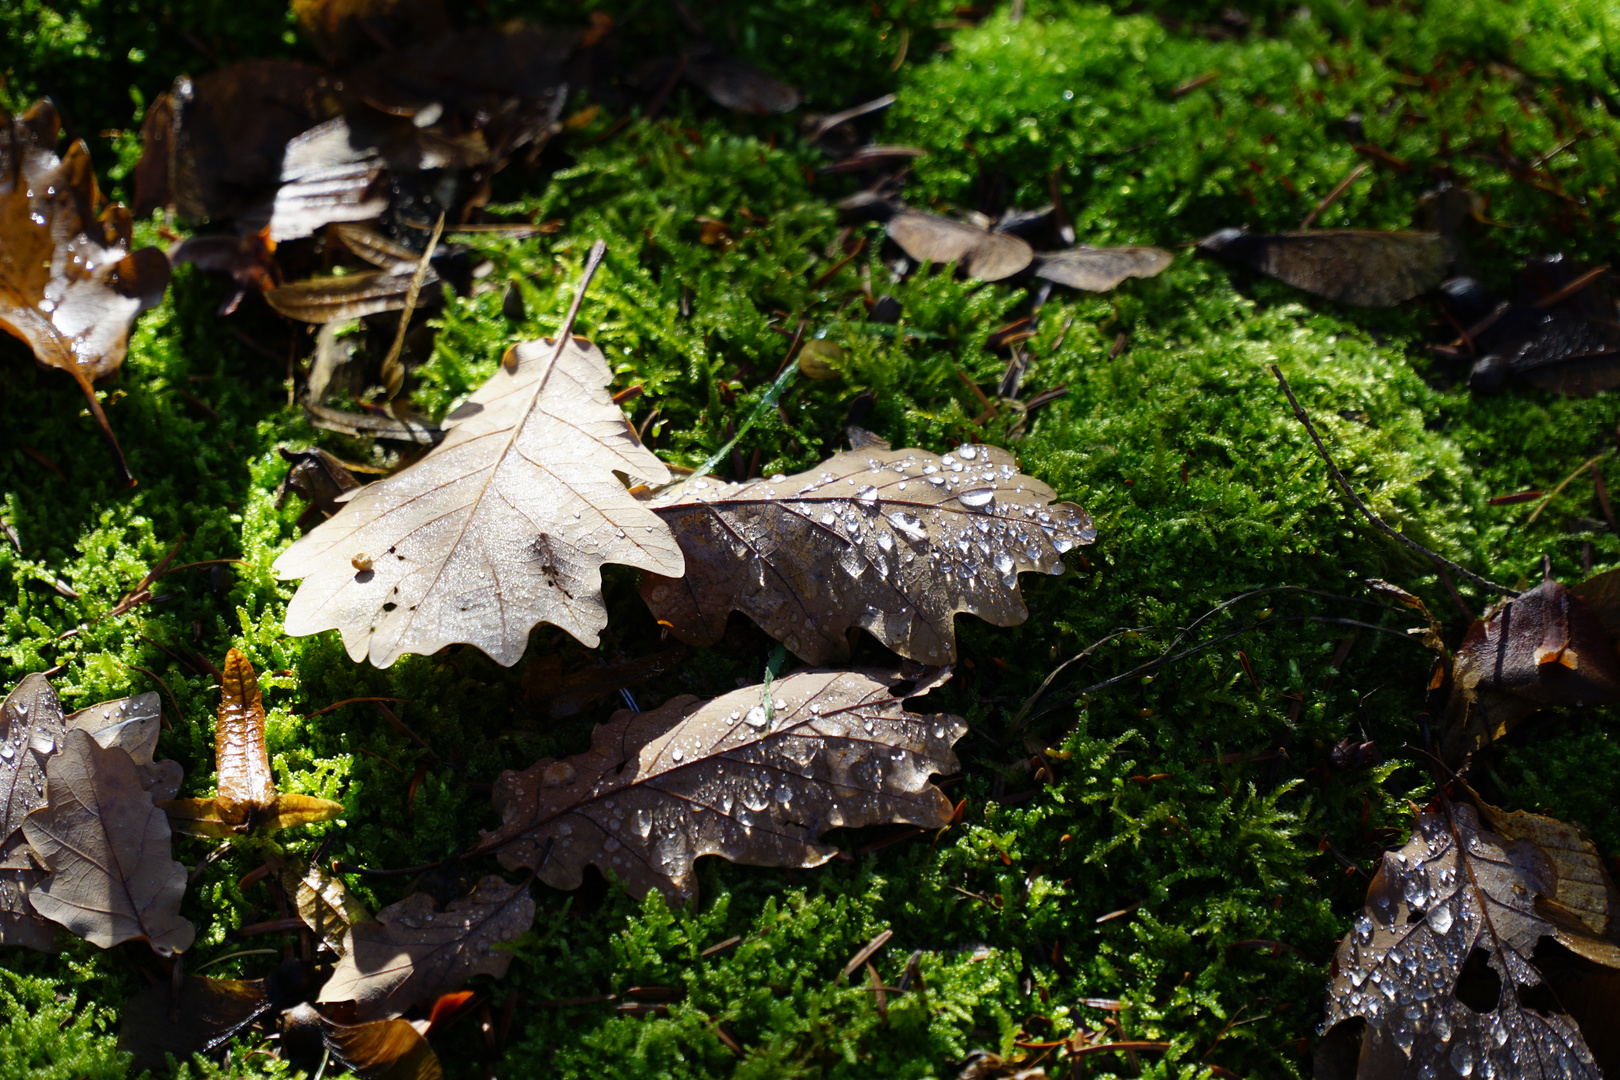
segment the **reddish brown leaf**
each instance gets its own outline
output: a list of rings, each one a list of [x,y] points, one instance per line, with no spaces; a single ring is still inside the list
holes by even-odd
[[[997,625],[1014,625],[1028,616],[1016,585],[1020,571],[1063,572],[1062,553],[1093,541],[1096,532],[1084,508],[1068,503],[1052,505],[1053,489],[1017,471],[1012,455],[996,447],[968,444],[941,456],[918,450],[860,450],[842,453],[806,473],[728,484],[699,478],[654,498],[647,504],[672,527],[687,562],[684,579],[647,575],[641,592],[655,616],[691,645],[708,645],[720,640],[730,610],[741,610],[808,663],[825,663],[848,656],[847,629],[858,625],[903,656],[934,665],[955,659],[954,614],[967,611]]]
[[[133,938],[144,938],[162,955],[186,950],[193,940],[194,927],[177,913],[186,884],[186,869],[170,857],[170,828],[164,815],[140,785],[135,765],[126,751],[117,747],[103,748],[86,732],[77,728],[65,734],[61,750],[47,765],[47,806],[27,816],[22,829],[32,850],[51,873],[30,895],[35,910],[104,949]]]
[[[967,729],[958,716],[910,713],[889,687],[897,679],[872,672],[808,671],[705,702],[682,695],[645,714],[621,711],[593,732],[591,751],[561,760],[543,759],[524,771],[501,774],[494,798],[504,824],[485,834],[478,851],[495,851],[504,867],[537,867],[541,879],[558,888],[578,888],[587,863],[621,879],[638,896],[655,887],[678,899],[694,894],[693,861],[706,853],[753,865],[808,867],[826,862],[837,850],[817,839],[828,829],[894,822],[939,828],[951,820],[952,804],[928,777],[958,768],[950,747]]]
[[[396,1017],[408,1009],[458,988],[473,975],[504,976],[512,954],[495,947],[525,934],[534,920],[535,904],[526,885],[514,885],[492,875],[480,882],[470,895],[450,903],[441,913],[426,893],[415,893],[377,913],[376,920],[352,927],[345,952],[320,994],[320,1002],[355,1002],[359,1018],[369,1020]]]
[[[442,1065],[426,1039],[414,1024],[402,1019],[389,1019],[354,1025],[339,1024],[323,1018],[321,1024],[323,1035],[334,1056],[344,1067],[367,1080],[442,1080]]]

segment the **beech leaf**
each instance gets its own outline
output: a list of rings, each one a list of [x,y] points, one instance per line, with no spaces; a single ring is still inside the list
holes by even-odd
[[[247,658],[234,648],[229,651],[223,669],[222,697],[216,725],[216,765],[219,789],[213,798],[172,800],[164,804],[171,822],[178,830],[192,835],[227,837],[260,828],[274,830],[333,819],[343,814],[342,804],[308,795],[279,793],[276,788],[265,745],[265,715],[256,673]]]
[[[442,911],[436,910],[432,897],[416,892],[378,912],[375,921],[353,926],[344,953],[320,994],[320,1002],[354,1001],[361,1020],[392,1019],[413,1006],[458,988],[474,975],[504,976],[511,962],[511,953],[495,947],[525,933],[533,923],[535,906],[527,884],[513,885],[494,875],[484,878],[468,896],[452,902]]]
[[[194,927],[178,913],[187,880],[185,868],[170,856],[170,828],[164,814],[141,787],[131,755],[119,747],[101,748],[88,732],[76,728],[65,734],[61,752],[51,757],[47,769],[47,805],[26,817],[22,828],[30,846],[51,873],[30,895],[35,910],[104,949],[133,938],[144,938],[163,956],[186,950],[194,939]]]
[[[730,610],[741,610],[805,661],[816,665],[849,656],[847,628],[860,626],[904,657],[931,664],[951,662],[957,654],[953,615],[966,611],[999,626],[1015,625],[1028,616],[1017,587],[1018,572],[1062,573],[1061,554],[1094,540],[1096,532],[1086,511],[1072,503],[1051,504],[1056,494],[1046,484],[1018,472],[1013,455],[996,447],[967,444],[942,456],[915,449],[845,451],[806,473],[729,484],[703,479],[689,481],[647,503],[671,526],[686,558],[686,578],[647,577],[641,593],[655,615],[682,641],[705,646],[720,640]]]
[[[1327,1026],[1360,1017],[1366,1022],[1356,1075],[1363,1080],[1443,1075],[1512,1077],[1516,1080],[1596,1080],[1601,1074],[1574,1020],[1545,1005],[1544,979],[1535,962],[1538,940],[1555,936],[1556,926],[1539,912],[1538,898],[1554,894],[1558,876],[1552,860],[1533,843],[1485,831],[1473,806],[1460,803],[1420,814],[1411,840],[1399,851],[1387,853],[1369,889],[1367,904],[1332,961]]]
[[[1504,734],[1525,717],[1547,706],[1593,705],[1620,702],[1620,664],[1602,623],[1578,595],[1550,578],[1534,588],[1499,604],[1482,620],[1474,621],[1457,652],[1441,750],[1447,762],[1462,763],[1470,754]]]
[[[890,686],[898,680],[881,672],[806,671],[704,702],[684,695],[642,714],[621,710],[593,732],[591,750],[562,760],[543,759],[521,772],[506,771],[497,780],[494,798],[504,823],[484,835],[477,852],[495,851],[503,867],[537,867],[540,879],[557,888],[578,888],[587,863],[616,876],[637,896],[655,888],[682,900],[696,894],[693,860],[708,853],[755,866],[813,867],[833,857],[837,849],[818,840],[829,829],[898,822],[938,829],[951,820],[952,804],[928,777],[958,768],[951,746],[968,730],[961,717],[911,713]]]
[[[1440,233],[1363,230],[1318,230],[1262,235],[1239,229],[1224,229],[1198,242],[1198,250],[1226,262],[1250,268],[1318,296],[1355,306],[1388,307],[1412,299],[1440,284],[1455,257],[1452,246]]]
[[[60,157],[55,150],[60,130],[54,108],[41,101],[16,120],[0,108],[0,327],[29,345],[40,365],[66,372],[76,381],[111,448],[124,481],[134,483],[91,384],[119,369],[125,356],[129,331],[137,314],[161,301],[171,272],[168,260],[157,248],[133,249],[131,213],[121,205],[102,209],[86,143],[76,139]]]
[[[605,388],[613,377],[600,350],[568,333],[583,294],[583,285],[558,341],[518,344],[500,370],[446,420],[446,439],[412,467],[347,494],[342,510],[297,541],[274,564],[282,579],[305,578],[288,608],[286,630],[297,636],[338,628],[351,657],[387,667],[405,652],[430,654],[452,643],[471,643],[507,667],[521,659],[532,626],[542,621],[557,625],[591,647],[608,620],[599,582],[602,562],[621,563],[664,575],[681,575],[684,560],[667,525],[629,493],[614,471],[663,483],[670,477],[664,465],[642,445]],[[600,257],[600,245],[592,254],[586,279]]]

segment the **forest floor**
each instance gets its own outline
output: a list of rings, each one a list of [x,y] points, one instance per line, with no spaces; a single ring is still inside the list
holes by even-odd
[[[698,465],[754,410],[788,348],[781,315],[847,350],[838,378],[797,382],[716,470],[759,456],[758,475],[805,470],[839,448],[853,401],[871,394],[862,425],[901,448],[992,442],[1094,518],[1099,537],[1058,575],[1024,578],[1029,620],[1007,629],[962,616],[959,674],[927,702],[970,723],[949,797],[966,805],[951,828],[885,845],[889,828],[830,834],[849,857],[797,872],[701,860],[699,899],[679,909],[594,877],[575,894],[535,886],[540,912],[503,981],[475,980],[495,1018],[520,994],[500,1044],[469,1019],[434,1040],[451,1077],[950,1077],[974,1048],[1068,1076],[1066,1058],[1027,1048],[1089,1027],[1167,1050],[1085,1057],[1093,1076],[1309,1076],[1330,961],[1383,850],[1400,845],[1434,786],[1424,762],[1431,655],[1396,636],[1281,616],[1356,618],[1404,631],[1414,620],[1365,607],[1365,578],[1385,578],[1423,597],[1455,646],[1468,622],[1429,564],[1367,527],[1337,491],[1269,369],[1279,364],[1354,485],[1385,520],[1456,562],[1513,587],[1620,565],[1620,545],[1583,462],[1615,452],[1620,397],[1564,398],[1516,384],[1490,398],[1470,393],[1466,367],[1427,348],[1455,335],[1426,298],[1382,311],[1348,308],[1198,256],[1189,245],[1221,227],[1291,230],[1360,163],[1371,167],[1321,214],[1318,227],[1406,228],[1441,178],[1472,187],[1488,208],[1463,234],[1475,276],[1505,295],[1526,259],[1558,252],[1597,265],[1610,260],[1620,193],[1620,15],[1604,0],[1131,4],[1129,9],[1042,0],[973,12],[943,0],[738,2],[695,11],[733,52],[805,92],[798,114],[737,116],[682,87],[650,122],[632,98],[585,117],[535,164],[499,175],[491,212],[560,224],[541,238],[462,235],[502,287],[445,300],[431,357],[412,373],[412,402],[438,418],[493,372],[505,347],[555,331],[593,240],[609,250],[577,324],[608,356],[617,389],[644,387],[626,409],[665,461]],[[221,281],[183,266],[101,396],[140,485],[122,490],[77,390],[0,339],[0,490],[16,546],[0,541],[0,654],[5,685],[47,668],[69,707],[161,688],[172,725],[159,749],[187,767],[186,795],[209,794],[217,684],[195,661],[242,649],[262,674],[271,758],[281,787],[342,801],[346,817],[278,838],[287,850],[377,869],[427,863],[463,849],[494,821],[487,789],[501,771],[582,750],[615,702],[554,722],[524,703],[527,665],[557,655],[566,671],[667,648],[623,566],[604,576],[611,626],[595,653],[546,625],[510,670],[465,646],[379,668],[351,663],[334,633],[292,639],[281,628],[293,587],[270,564],[297,536],[298,499],[277,507],[283,448],[320,445],[358,461],[370,448],[313,428],[291,401],[286,358],[308,356],[314,338],[252,299],[220,318]],[[910,206],[988,212],[1061,200],[1082,243],[1159,245],[1178,254],[1169,270],[1100,296],[1057,289],[1043,308],[1023,391],[1068,390],[1021,423],[985,412],[969,382],[993,392],[1007,361],[985,339],[1030,309],[1029,289],[924,272],[896,278],[879,228],[842,268],[836,205],[860,180],[827,173],[799,121],[893,92],[894,106],[861,122],[877,141],[926,149],[903,193]],[[311,56],[289,13],[210,0],[22,0],[0,14],[1,101],[14,112],[48,92],[89,147],[106,191],[129,200],[143,108],[174,80],[250,56]],[[62,956],[7,951],[0,1058],[64,1080],[124,1074],[114,1045],[120,1005],[146,984],[149,950],[69,941]],[[1491,749],[1475,775],[1492,801],[1583,823],[1606,856],[1620,851],[1620,746],[1610,709],[1541,713]],[[265,840],[239,843],[188,893],[183,911],[199,928],[188,971],[263,976],[289,939],[234,933],[276,915],[263,890],[237,884],[265,858]],[[633,691],[642,706],[759,681],[774,643],[737,615],[724,642]],[[1075,691],[1161,655],[1194,620],[1241,593],[1278,587],[1203,621],[1182,646],[1274,617],[1280,621],[1076,702]],[[647,4],[619,30],[626,73],[686,33],[670,5]],[[843,965],[880,931],[894,932],[871,962],[892,987],[916,950],[925,990],[877,1000]],[[113,619],[107,611],[183,537],[177,561],[243,560],[165,577],[153,602]],[[244,1036],[225,1065],[192,1063],[186,1076],[293,1075]],[[478,15],[570,25],[576,5],[490,0]],[[1138,628],[1060,674],[1020,730],[1010,721],[1059,663],[1122,628]],[[665,1009],[627,1014],[606,997],[649,985],[679,991]],[[399,900],[411,878],[350,876],[350,886],[374,908]],[[365,705],[310,713],[354,696],[394,697],[419,746]],[[495,867],[489,859],[417,885],[450,897]],[[895,331],[868,322],[862,286],[902,305]],[[1375,743],[1378,758],[1335,769],[1329,751],[1342,740]],[[1554,487],[1574,474],[1542,512],[1491,497]],[[895,658],[863,637],[855,662],[882,668]],[[175,857],[194,867],[213,842],[182,839]],[[517,281],[523,318],[502,314],[504,283]],[[137,225],[141,242],[157,244],[161,214]],[[1475,614],[1492,599],[1460,586]]]

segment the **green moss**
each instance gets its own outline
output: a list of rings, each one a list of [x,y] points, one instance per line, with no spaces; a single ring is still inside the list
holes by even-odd
[[[1544,553],[1564,580],[1620,562],[1620,538],[1575,519],[1600,517],[1590,479],[1579,475],[1536,521],[1489,496],[1555,484],[1609,444],[1620,400],[1562,400],[1525,389],[1477,400],[1422,346],[1438,334],[1423,303],[1381,313],[1345,309],[1184,254],[1161,276],[1098,298],[1057,293],[1044,309],[1027,388],[1068,387],[1011,445],[1027,470],[1091,510],[1102,535],[1059,578],[1024,579],[1031,619],[1009,630],[963,619],[960,675],[926,704],[965,715],[963,823],[943,833],[792,873],[702,862],[700,901],[679,911],[595,881],[573,897],[539,889],[541,914],[490,1005],[521,995],[499,1072],[621,1076],[935,1076],[975,1046],[1011,1054],[1020,1025],[1044,1039],[1115,1018],[1123,1035],[1172,1043],[1143,1074],[1195,1077],[1207,1059],[1242,1075],[1301,1076],[1318,1016],[1326,958],[1359,902],[1373,858],[1401,838],[1429,780],[1416,764],[1429,658],[1399,635],[1362,631],[1337,673],[1328,665],[1348,629],[1302,616],[1407,624],[1359,604],[1362,577],[1383,576],[1421,593],[1457,639],[1464,622],[1431,569],[1348,513],[1267,370],[1280,364],[1367,501],[1401,530],[1499,581],[1534,580]],[[1324,226],[1401,227],[1440,174],[1470,183],[1504,227],[1471,227],[1465,239],[1481,277],[1505,288],[1523,257],[1558,250],[1600,261],[1616,220],[1615,13],[1604,2],[1473,0],[1465,5],[1253,4],[1250,32],[1221,41],[1099,6],[1031,3],[1018,26],[1001,10],[976,27],[944,29],[955,5],[734,5],[706,20],[727,46],[801,84],[822,111],[892,89],[900,94],[878,137],[925,147],[908,199],[991,210],[1046,201],[1053,175],[1082,241],[1182,245],[1227,224],[1290,229],[1365,156],[1338,125],[1350,112],[1408,171],[1377,165],[1322,216]],[[167,685],[163,752],[187,766],[186,794],[211,791],[213,681],[188,657],[242,648],[261,671],[278,783],[344,802],[344,819],[277,837],[290,850],[372,867],[417,865],[461,849],[493,820],[480,785],[543,754],[577,753],[609,706],[565,723],[540,722],[523,706],[518,675],[463,647],[377,669],[352,665],[333,636],[289,640],[279,629],[291,587],[269,571],[301,508],[275,508],[281,445],[323,444],[357,458],[369,449],[313,430],[288,403],[283,358],[311,342],[256,305],[219,320],[220,284],[184,267],[162,307],[144,316],[105,404],[142,486],[122,493],[73,387],[0,340],[0,490],[22,551],[0,544],[0,646],[7,680],[50,667],[69,706]],[[667,460],[695,465],[755,409],[797,323],[849,349],[842,381],[796,383],[739,446],[767,471],[802,469],[836,448],[852,400],[875,394],[867,425],[902,446],[1009,437],[958,378],[994,383],[1004,360],[981,350],[989,333],[1028,309],[1024,292],[926,273],[894,281],[873,226],[864,252],[840,272],[834,203],[853,182],[813,174],[823,159],[794,136],[795,120],[727,117],[682,89],[657,121],[581,132],[557,172],[500,176],[501,209],[564,222],[555,236],[479,242],[495,282],[518,281],[529,314],[517,325],[500,315],[500,289],[448,301],[412,399],[439,416],[490,374],[505,346],[555,329],[594,238],[611,249],[580,319],[614,366],[615,388],[644,387],[629,409]],[[305,55],[283,11],[129,2],[26,6],[2,16],[10,105],[50,88],[82,132],[125,131],[92,145],[113,191],[134,160],[139,108],[178,73],[239,55]],[[0,1052],[65,1063],[64,1077],[119,1072],[104,1024],[153,967],[138,945],[104,953],[71,941],[64,958],[8,953]],[[1584,821],[1605,853],[1620,851],[1620,819],[1598,777],[1620,762],[1599,713],[1528,724],[1489,765],[1502,801]],[[237,888],[265,851],[245,844],[210,868],[185,900],[200,942],[188,966],[282,942],[233,936],[244,923],[277,917],[264,887]],[[631,573],[609,569],[610,628],[596,654],[543,627],[530,646],[574,665],[661,647]],[[721,693],[763,672],[770,643],[745,628],[637,696]],[[1282,584],[1334,595],[1274,591],[1234,605],[1183,643],[1269,618],[1272,625],[1075,705],[1073,692],[1155,656],[1214,603]],[[924,991],[887,997],[887,1021],[844,963],[882,929],[895,934],[872,963],[890,986],[919,949]],[[105,614],[184,535],[178,562],[241,557],[229,570],[186,569],[159,582],[155,601],[113,620]],[[670,7],[650,4],[621,30],[627,65],[681,33]],[[1120,627],[1144,627],[1067,670],[1021,732],[1007,722],[1056,664]],[[662,1016],[548,1002],[650,986],[678,991]],[[479,1075],[488,1052],[474,1023],[435,1037],[453,1075]],[[1391,764],[1350,774],[1327,769],[1326,748],[1344,736],[1375,739]],[[427,751],[362,704],[305,719],[333,701],[388,695]],[[866,323],[862,277],[906,312],[895,334]],[[1030,747],[1051,747],[1054,783],[1013,806],[999,797],[1028,788]],[[1563,197],[1502,168],[1552,151],[1587,132],[1546,164]],[[493,868],[481,863],[419,883],[446,898]],[[269,1058],[243,1045],[219,1075],[274,1075]],[[372,905],[398,900],[408,880],[349,878]],[[209,972],[260,976],[277,958],[250,953]],[[727,223],[730,245],[700,243],[699,215]],[[1159,5],[1210,22],[1225,5]],[[181,839],[177,856],[195,866],[209,846]],[[1219,78],[1179,97],[1171,91],[1212,70]],[[65,482],[21,450],[24,445],[61,465]],[[835,836],[852,853],[882,834]],[[1120,999],[1117,1015],[1081,1004],[1083,998]],[[868,640],[858,662],[889,662]]]

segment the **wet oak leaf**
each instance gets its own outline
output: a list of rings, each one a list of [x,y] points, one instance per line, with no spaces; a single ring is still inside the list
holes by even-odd
[[[807,671],[731,693],[706,702],[682,695],[647,713],[619,712],[593,732],[591,750],[562,760],[544,759],[523,771],[502,773],[493,796],[503,824],[484,835],[476,851],[495,852],[504,867],[538,867],[540,879],[558,889],[578,888],[587,863],[620,879],[637,896],[656,888],[679,900],[695,895],[694,859],[710,854],[754,866],[814,867],[833,857],[837,849],[818,840],[829,829],[896,822],[938,829],[950,821],[952,806],[929,776],[957,771],[957,760],[950,748],[968,729],[956,715],[911,713],[890,686],[897,680],[880,672]]]
[[[1550,579],[1516,597],[1504,601],[1470,627],[1456,654],[1441,751],[1447,762],[1460,763],[1536,711],[1549,706],[1597,705],[1620,701],[1620,663],[1602,623],[1577,594]]]
[[[1452,246],[1440,233],[1363,230],[1317,230],[1272,234],[1253,234],[1243,229],[1228,228],[1200,240],[1197,250],[1225,262],[1244,266],[1316,295],[1352,306],[1389,307],[1417,297],[1440,284],[1455,257]]]
[[[47,761],[60,747],[66,728],[61,706],[54,690],[44,676],[35,673],[24,676],[0,706],[0,845],[21,827],[25,816],[45,803]]]
[[[29,900],[29,895],[46,874],[29,857],[27,842],[20,834],[0,846],[0,945],[23,946],[50,953],[56,953],[56,925],[36,913]]]
[[[1577,1026],[1567,1014],[1549,1009],[1537,995],[1545,980],[1534,963],[1538,941],[1555,936],[1555,925],[1539,912],[1537,900],[1557,890],[1554,863],[1535,844],[1485,831],[1473,806],[1457,803],[1445,809],[1420,813],[1412,839],[1400,850],[1387,853],[1369,889],[1367,905],[1338,949],[1332,965],[1326,1027],[1361,1018],[1366,1022],[1356,1075],[1363,1080],[1392,1080],[1437,1075],[1513,1077],[1517,1080],[1596,1079],[1601,1075]]]
[[[946,664],[956,657],[954,614],[965,611],[1004,627],[1028,618],[1016,581],[1020,572],[1062,573],[1061,555],[1097,535],[1087,512],[1073,503],[1052,504],[1056,494],[1046,484],[1018,472],[1013,455],[997,447],[968,444],[942,456],[915,449],[847,451],[804,473],[730,484],[699,478],[655,497],[647,504],[671,526],[686,558],[685,578],[648,576],[641,592],[655,616],[682,640],[701,647],[720,640],[730,610],[741,610],[805,661],[817,665],[849,656],[848,628],[860,626],[900,655],[929,664]]]
[[[453,901],[441,912],[426,893],[414,893],[378,912],[375,921],[355,925],[349,933],[344,953],[319,996],[320,1003],[354,1001],[360,1020],[395,1018],[410,1008],[459,987],[475,975],[505,976],[513,954],[497,947],[529,931],[536,910],[526,882],[516,886],[494,875],[484,878],[467,897]]]
[[[339,629],[351,658],[387,667],[405,652],[430,654],[452,643],[471,643],[507,667],[521,659],[532,627],[541,621],[557,625],[593,648],[608,618],[601,594],[600,566],[609,561],[672,577],[684,572],[683,556],[666,524],[628,491],[615,472],[667,483],[668,470],[640,441],[605,388],[613,379],[601,351],[582,339],[566,336],[561,344],[534,342],[516,345],[505,365],[447,420],[445,440],[413,466],[348,494],[342,510],[297,541],[273,565],[283,579],[304,578],[287,612],[286,630],[295,636]]]
[[[51,874],[29,896],[35,910],[103,949],[127,940],[144,938],[163,956],[183,951],[191,945],[196,931],[178,912],[187,881],[186,869],[170,856],[171,831],[165,815],[141,787],[135,766],[125,749],[99,746],[89,733],[75,728],[64,735],[61,751],[48,762],[47,805],[26,817],[23,830],[31,849]]]
[[[259,828],[269,831],[330,820],[343,814],[342,804],[312,796],[277,791],[265,744],[266,717],[256,673],[247,658],[234,648],[229,651],[223,667],[222,697],[216,724],[216,762],[218,789],[215,797],[169,800],[164,807],[176,829],[194,836],[229,837]]]
[[[154,760],[162,723],[161,700],[156,692],[141,695],[100,703],[69,715],[65,721],[68,728],[85,730],[103,747],[117,746],[129,753],[135,765],[140,785],[159,803],[176,798],[184,776],[183,768],[174,760]]]
[[[54,109],[40,101],[16,120],[0,108],[0,327],[26,343],[41,366],[64,371],[76,381],[109,444],[125,482],[133,482],[91,384],[119,370],[126,354],[129,333],[136,315],[160,302],[171,274],[168,259],[156,248],[133,249],[133,218],[121,204],[103,209],[86,144],[77,139],[58,156],[59,125]]]

